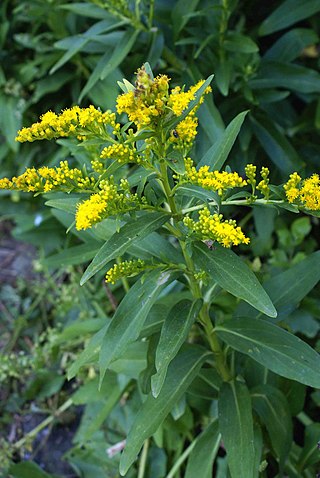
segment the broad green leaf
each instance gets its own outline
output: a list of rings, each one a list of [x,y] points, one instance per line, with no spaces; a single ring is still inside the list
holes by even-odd
[[[263,60],[257,75],[255,78],[249,81],[249,86],[254,90],[269,88],[283,88],[301,93],[320,93],[320,74],[315,70],[301,66],[296,64],[280,62],[280,61]]]
[[[105,373],[110,363],[120,357],[130,343],[134,342],[138,338],[147,316],[152,306],[157,299],[160,293],[174,278],[167,272],[163,273],[157,270],[155,270],[144,275],[142,280],[138,280],[126,294],[117,309],[113,317],[109,327],[103,339],[101,347],[99,360],[100,366],[100,384],[103,379]]]
[[[262,384],[255,387],[251,390],[251,395],[253,408],[256,412],[267,429],[269,434],[272,446],[279,459],[281,464],[283,465],[290,450],[292,439],[292,422],[290,412],[290,408],[286,398],[281,391],[270,385]]]
[[[302,299],[316,286],[320,279],[320,250],[313,253],[307,258],[295,265],[271,278],[263,284],[274,305],[278,309],[280,314],[285,314],[290,312],[292,308],[297,306]],[[248,315],[256,317],[260,315],[250,308],[245,304],[241,304],[236,312],[237,316],[246,316]]]
[[[190,18],[190,14],[196,10],[199,0],[189,0],[187,3],[183,0],[178,0],[173,6],[171,14],[174,34],[176,39],[180,32],[186,24]]]
[[[213,421],[195,440],[195,445],[189,457],[186,471],[185,478],[194,478],[198,476],[202,478],[212,478],[212,473],[213,463],[219,447],[221,439],[221,435],[219,431],[219,426],[217,421]]]
[[[175,128],[176,125],[185,119],[188,114],[199,104],[200,100],[206,89],[210,84],[214,76],[215,75],[210,75],[205,81],[199,89],[194,93],[195,99],[191,100],[188,106],[179,117],[175,117],[170,120],[166,123],[165,122],[164,127],[168,132]]]
[[[203,202],[215,202],[218,207],[221,202],[219,195],[214,191],[207,190],[201,187],[194,185],[183,184],[177,188],[176,193],[177,196],[186,196],[190,198],[194,198],[194,197],[199,199]]]
[[[320,11],[320,5],[318,0],[286,0],[267,17],[262,23],[259,29],[259,33],[261,36],[268,35],[272,33],[288,27],[309,17]]]
[[[206,100],[197,113],[201,127],[205,132],[210,141],[210,144],[214,144],[218,139],[225,131],[225,127],[220,113],[214,103],[212,95],[209,96],[211,97],[207,97]]]
[[[135,459],[145,440],[149,437],[154,434],[160,425],[186,390],[199,371],[202,365],[212,354],[201,347],[193,345],[185,347],[175,358],[170,364],[165,382],[159,395],[156,399],[150,394],[142,405],[133,423],[127,438],[126,446],[122,454],[120,462],[120,474],[124,476]]]
[[[118,67],[130,51],[136,40],[140,32],[137,30],[132,31],[130,28],[123,36],[116,46],[111,56],[109,52],[101,58],[97,64],[95,69],[89,78],[80,95],[79,100],[80,102],[96,83],[99,79],[104,80],[114,69]]]
[[[172,361],[187,338],[190,330],[197,317],[202,305],[202,301],[198,300],[193,303],[188,300],[182,300],[175,305],[169,312],[165,320],[162,328],[159,342],[156,350],[155,363],[157,373],[152,376],[151,383],[152,393],[154,397],[158,397],[164,382],[169,364]]]
[[[227,96],[229,92],[232,70],[232,65],[231,61],[227,59],[222,59],[218,64],[215,71],[215,81],[219,89],[223,96]]]
[[[235,32],[228,32],[225,39],[224,44],[225,49],[229,51],[246,53],[251,54],[249,53],[254,53],[259,51],[257,44],[248,36]]]
[[[320,355],[307,344],[297,337],[277,326],[265,320],[253,318],[236,318],[217,326],[215,330],[220,338],[234,349],[249,356],[277,374],[316,388],[320,387]]]
[[[169,215],[163,213],[153,212],[151,213],[147,213],[135,219],[130,220],[103,245],[82,276],[80,283],[81,286],[94,275],[112,259],[122,255],[133,243],[146,236],[161,226],[169,219]]]
[[[76,2],[71,4],[63,4],[59,6],[59,8],[68,10],[81,16],[85,16],[85,17],[98,19],[105,18],[110,18],[110,21],[114,21],[114,17],[111,16],[110,13],[103,8],[101,8],[97,5],[90,4],[86,2]]]
[[[310,29],[302,28],[297,28],[291,30],[287,32],[276,41],[269,50],[265,53],[264,58],[270,60],[274,60],[280,62],[290,62],[294,60],[301,55],[303,49],[309,46],[318,42],[318,37],[314,30]]]
[[[283,134],[270,119],[266,117],[257,119],[252,117],[250,118],[253,128],[253,130],[258,140],[272,162],[282,171],[286,174],[289,174],[298,169],[300,169],[302,164],[296,151],[295,150]]]
[[[244,111],[236,116],[230,123],[224,132],[213,145],[206,153],[202,158],[198,164],[198,168],[205,165],[209,165],[211,170],[220,170],[225,162],[232,148],[239,133],[242,124],[248,111]]]
[[[225,382],[221,387],[218,404],[219,418],[219,426],[223,442],[226,448],[228,465],[230,470],[231,478],[256,478],[255,465],[254,435],[251,402],[251,398],[246,385],[237,381]]]
[[[172,245],[166,238],[155,232],[153,232],[147,236],[142,238],[138,241],[135,241],[129,248],[127,252],[134,256],[141,259],[150,260],[150,256],[157,257],[160,261],[168,263],[168,262],[177,263],[184,263],[184,259],[179,249]]]
[[[71,247],[59,253],[53,255],[45,259],[43,262],[46,266],[51,267],[59,267],[69,265],[75,265],[82,264],[90,260],[95,256],[98,251],[100,247],[99,243],[95,241],[95,242],[88,243]]]
[[[194,243],[194,259],[197,266],[208,273],[212,280],[220,285],[224,289],[233,295],[246,301],[258,310],[271,317],[276,317],[277,313],[275,308],[266,292],[252,271],[238,256],[229,249],[225,248],[216,243],[213,251],[202,243]]]

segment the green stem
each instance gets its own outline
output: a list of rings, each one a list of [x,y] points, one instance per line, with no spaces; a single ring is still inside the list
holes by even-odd
[[[215,365],[217,370],[225,381],[229,381],[232,377],[231,373],[225,361],[225,357],[219,341],[215,333],[208,311],[208,305],[204,303],[198,317],[204,328],[211,349],[215,356]],[[184,256],[188,271],[191,273],[188,277],[191,291],[195,299],[203,298],[199,284],[194,277],[195,269],[193,262],[188,253],[185,241],[181,237],[180,231],[171,223],[171,231],[178,239]],[[170,209],[173,215],[177,216],[178,214],[177,208],[173,197],[167,174],[167,167],[164,161],[160,161],[160,167],[161,179]]]
[[[55,412],[44,420],[37,426],[34,428],[29,432],[22,438],[13,445],[17,449],[21,448],[25,443],[25,442],[34,437],[44,428],[48,426],[51,423],[61,414],[70,407],[73,403],[72,399],[69,399],[61,405]]]
[[[283,204],[286,202],[283,200],[272,200],[258,199],[253,202],[249,202],[247,201],[249,200],[246,199],[242,200],[237,200],[223,201],[221,202],[221,206],[231,206],[233,205],[246,206],[250,207],[257,204],[258,205],[273,205],[271,204],[278,205]],[[207,205],[211,206],[215,206],[216,202],[215,201],[211,201],[206,204],[202,204],[188,208],[186,208],[182,210],[182,214],[185,214],[194,211],[199,210],[207,206]]]
[[[183,463],[185,461],[192,451],[194,447],[196,442],[194,440],[188,447],[181,455],[179,458],[173,466],[166,477],[167,478],[174,478],[174,476]]]
[[[143,448],[141,455],[139,466],[138,474],[138,478],[144,478],[146,467],[147,461],[147,457],[149,445],[149,439],[146,439],[144,443]]]

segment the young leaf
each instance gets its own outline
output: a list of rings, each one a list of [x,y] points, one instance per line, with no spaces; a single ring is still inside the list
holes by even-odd
[[[227,459],[230,472],[232,478],[256,478],[255,465],[254,434],[250,394],[245,384],[235,381],[230,382],[225,382],[222,386],[220,393],[218,404],[219,418],[219,426],[222,437],[227,453]]]
[[[122,454],[120,462],[120,474],[124,476],[135,459],[145,440],[154,433],[186,390],[199,371],[202,365],[212,354],[201,347],[193,345],[185,347],[175,358],[170,364],[165,382],[159,396],[155,399],[150,393],[146,400],[142,405],[133,423],[127,438],[126,446]]]
[[[225,322],[215,328],[217,335],[225,342],[233,348],[238,351],[248,355],[252,358],[277,374],[316,388],[320,387],[320,355],[299,338],[282,329],[278,326],[261,319],[243,318],[238,318]]]
[[[247,115],[248,111],[244,111],[236,116],[230,123],[226,129],[219,137],[217,141],[211,147],[202,158],[198,164],[198,168],[205,165],[209,165],[211,170],[220,170],[225,162],[234,144],[244,120],[246,115]]]
[[[217,421],[213,421],[195,440],[195,445],[189,457],[186,471],[185,478],[194,478],[198,476],[202,478],[212,478],[212,473],[213,463],[218,450],[221,439],[221,435],[219,431],[219,426]]]
[[[100,384],[103,379],[105,373],[110,363],[120,357],[130,343],[135,341],[138,337],[148,314],[152,306],[161,292],[173,279],[167,271],[165,273],[155,270],[143,276],[143,280],[138,280],[127,293],[118,307],[107,331],[102,341],[99,360],[100,366]]]
[[[251,390],[251,395],[253,408],[257,413],[268,431],[272,445],[280,461],[280,464],[284,464],[286,458],[290,450],[292,439],[292,423],[289,406],[286,398],[281,391],[270,385],[266,384],[262,384],[255,387]]]
[[[193,303],[188,300],[182,300],[175,305],[169,312],[166,318],[162,329],[158,346],[156,352],[155,364],[157,372],[154,376],[153,374],[151,381],[152,393],[154,397],[158,396],[160,392],[166,376],[168,366],[175,356],[186,339],[191,328],[202,306],[202,301],[198,300]]]
[[[168,214],[154,212],[150,213],[147,213],[135,219],[130,220],[103,245],[86,270],[81,278],[80,285],[82,285],[100,270],[108,262],[112,259],[122,255],[133,243],[146,236],[164,224],[169,218]]]
[[[277,313],[269,297],[254,274],[238,256],[230,250],[216,244],[214,250],[211,250],[203,244],[198,242],[194,244],[194,260],[198,267],[206,271],[214,281],[220,285],[224,289],[234,295],[244,300],[265,314],[271,317],[276,317]]]

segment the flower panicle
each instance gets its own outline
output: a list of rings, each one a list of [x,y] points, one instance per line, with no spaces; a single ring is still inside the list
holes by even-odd
[[[44,139],[50,140],[54,138],[75,136],[79,139],[84,139],[92,134],[101,135],[105,136],[105,128],[108,124],[111,128],[116,129],[115,114],[109,110],[105,112],[102,112],[91,105],[87,108],[81,108],[78,106],[66,109],[59,114],[49,111],[40,117],[40,122],[35,123],[29,127],[22,128],[17,134],[16,141],[21,142],[31,142]]]
[[[320,211],[320,178],[318,174],[314,174],[308,178],[303,180],[296,171],[289,176],[289,180],[283,186],[288,200],[290,203],[294,203],[301,207],[314,211]]]
[[[224,247],[229,248],[234,245],[236,246],[242,243],[245,244],[249,244],[250,238],[246,237],[241,229],[234,220],[223,220],[222,214],[215,214],[211,215],[208,208],[204,207],[199,213],[199,220],[195,221],[187,215],[184,219],[184,224],[202,240],[213,240],[219,242]]]
[[[193,184],[194,184],[210,190],[217,191],[221,197],[227,189],[238,187],[243,187],[247,185],[247,182],[235,172],[231,173],[226,172],[212,171],[214,172],[209,171],[209,166],[203,166],[197,171],[191,159],[187,158],[185,161],[186,179]]]

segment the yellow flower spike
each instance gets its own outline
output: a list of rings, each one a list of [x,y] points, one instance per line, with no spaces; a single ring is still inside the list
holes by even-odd
[[[298,186],[301,180],[301,178],[296,171],[289,176],[289,179],[285,185],[283,186],[286,193],[286,196],[289,202],[292,203],[299,197],[299,188]]]
[[[133,145],[128,146],[123,144],[115,144],[104,148],[101,153],[100,158],[105,159],[112,159],[116,160],[120,163],[126,163],[133,162],[138,164],[141,163],[142,159],[138,154],[136,150]]]
[[[229,248],[234,245],[236,246],[242,243],[249,245],[250,239],[246,237],[240,227],[236,225],[236,222],[232,220],[223,220],[223,216],[219,214],[210,215],[209,209],[205,207],[199,213],[199,219],[197,222],[189,217],[185,217],[183,222],[188,228],[202,239],[205,240],[213,240],[219,242],[223,247]]]
[[[187,179],[192,183],[200,186],[206,189],[217,191],[219,195],[223,195],[224,192],[228,189],[238,187],[243,187],[248,184],[244,179],[239,176],[237,172],[232,173],[215,171],[211,172],[209,170],[209,166],[203,166],[197,171],[193,164],[191,159],[187,158],[185,161],[185,166]]]

